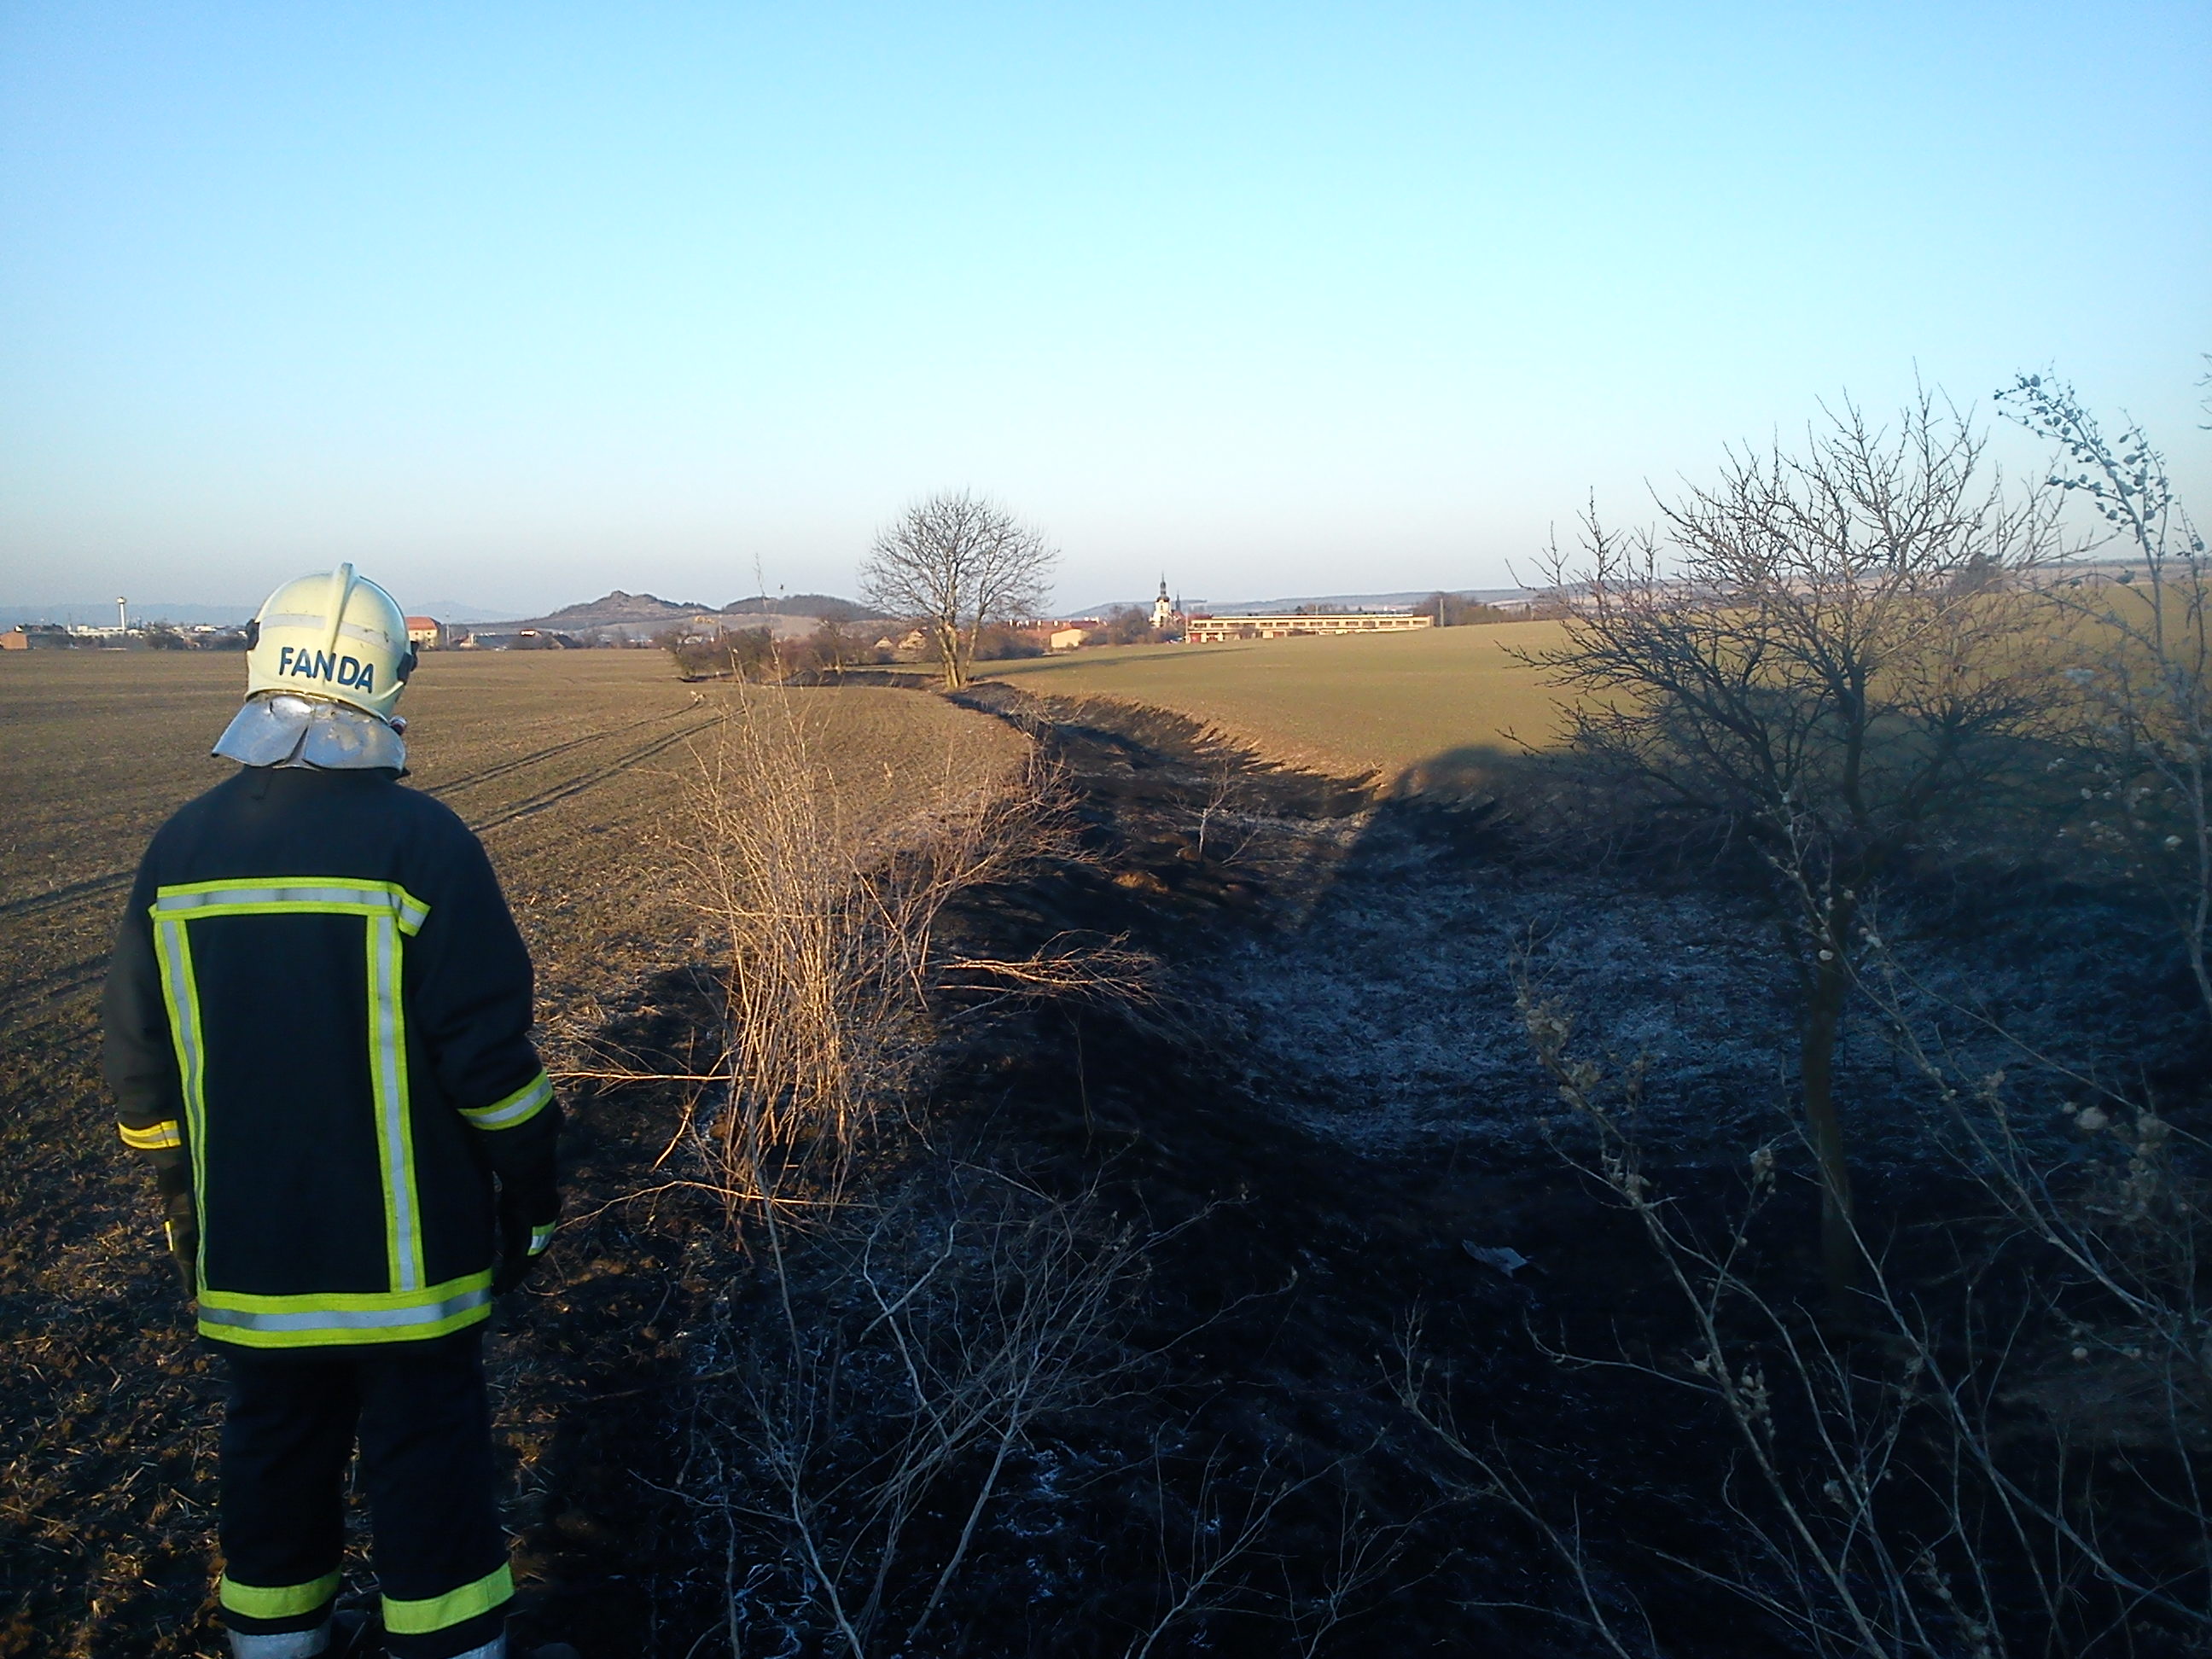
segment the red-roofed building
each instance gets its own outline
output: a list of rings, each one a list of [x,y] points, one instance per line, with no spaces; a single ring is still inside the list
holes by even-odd
[[[409,616],[404,619],[410,642],[421,650],[442,649],[447,643],[447,631],[444,625],[434,618],[417,616]]]

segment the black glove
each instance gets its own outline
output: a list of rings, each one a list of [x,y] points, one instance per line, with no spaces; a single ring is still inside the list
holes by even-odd
[[[199,1293],[199,1211],[192,1207],[192,1167],[179,1154],[155,1163],[152,1182],[161,1191],[161,1237],[168,1240],[168,1256],[177,1266],[177,1283],[182,1284],[186,1302]]]
[[[164,1231],[167,1243],[185,1297],[190,1300],[197,1296],[197,1262],[198,1232],[194,1200],[188,1187],[171,1191],[164,1182]]]
[[[552,1229],[550,1223],[533,1225],[519,1206],[503,1194],[499,1210],[500,1259],[491,1286],[495,1297],[503,1296],[519,1286],[529,1274],[550,1243]]]

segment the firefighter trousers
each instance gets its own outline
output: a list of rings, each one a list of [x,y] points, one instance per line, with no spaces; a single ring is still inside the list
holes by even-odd
[[[330,1358],[295,1352],[264,1355],[225,1346],[229,1389],[220,1445],[220,1537],[226,1564],[219,1595],[238,1659],[292,1659],[320,1652],[340,1584],[345,1474],[358,1439],[360,1485],[369,1504],[387,1650],[393,1659],[497,1659],[512,1586],[504,1534],[496,1515],[494,1464],[479,1329]]]

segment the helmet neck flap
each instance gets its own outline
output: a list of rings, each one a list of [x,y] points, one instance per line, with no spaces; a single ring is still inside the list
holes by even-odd
[[[400,732],[384,720],[347,705],[278,693],[251,696],[215,744],[212,753],[250,767],[293,767],[321,769],[406,769],[406,748]]]

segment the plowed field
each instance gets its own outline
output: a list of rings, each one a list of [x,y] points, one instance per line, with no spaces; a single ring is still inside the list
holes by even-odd
[[[165,816],[227,772],[206,750],[238,703],[245,665],[239,656],[53,653],[0,660],[0,1654],[217,1653],[200,1600],[212,1552],[212,1371],[193,1346],[161,1248],[150,1181],[117,1143],[98,1071],[97,1000],[109,940],[139,852]],[[684,955],[693,935],[680,848],[689,793],[734,696],[789,696],[858,823],[906,799],[965,786],[1018,759],[1022,742],[1002,723],[924,695],[878,687],[771,693],[680,684],[659,652],[434,656],[406,694],[413,783],[447,801],[484,838],[538,965],[541,1034],[551,1063],[602,1022],[609,1001]]]

